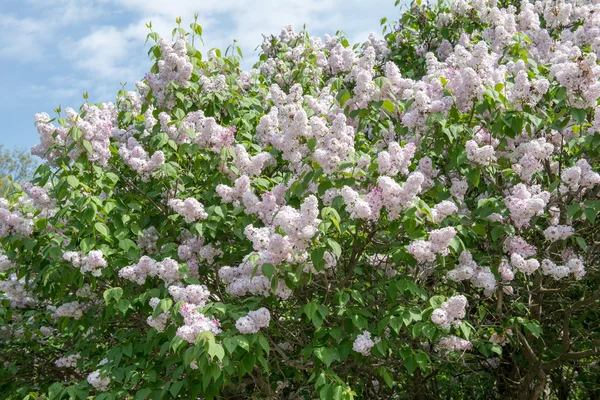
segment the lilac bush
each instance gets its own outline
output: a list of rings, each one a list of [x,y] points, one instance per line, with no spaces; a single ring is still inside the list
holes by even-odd
[[[351,45],[342,34],[317,38],[286,26],[278,36],[265,37],[259,61],[250,72],[241,70],[235,44],[224,55],[217,49],[204,56],[191,45],[202,30],[195,21],[188,32],[178,25],[171,40],[150,32],[153,66],[132,92],[120,91],[114,104],[84,104],[80,109],[34,116],[41,143],[31,151],[45,160],[30,183],[17,186],[7,199],[0,199],[0,389],[11,398],[47,399],[280,398],[290,399],[515,398],[594,398],[600,389],[599,230],[596,220],[600,207],[600,3],[596,1],[453,1],[433,5],[414,2],[397,21],[382,20],[383,38],[371,34],[363,44]]]

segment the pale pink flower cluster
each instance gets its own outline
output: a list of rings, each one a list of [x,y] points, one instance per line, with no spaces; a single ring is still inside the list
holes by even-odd
[[[262,152],[250,157],[246,149],[242,144],[239,144],[234,147],[235,157],[233,164],[238,168],[238,175],[246,175],[250,177],[260,175],[264,167],[274,162],[273,156],[266,152]]]
[[[155,329],[159,332],[163,332],[170,318],[170,314],[167,312],[163,312],[154,317],[152,315],[147,318],[147,324]],[[154,297],[150,299],[149,304],[152,308],[156,308],[160,301],[160,299]]]
[[[468,190],[468,184],[466,180],[467,179],[452,179],[451,182],[451,186],[450,191],[451,195],[458,199],[459,200],[464,200],[464,198]]]
[[[530,274],[536,271],[540,267],[540,263],[535,259],[531,258],[526,260],[520,255],[516,253],[513,253],[510,258],[511,264],[514,269],[525,274]]]
[[[158,75],[150,72],[145,75],[145,79],[148,85],[152,88],[153,94],[157,99],[158,106],[170,109],[174,106],[175,102],[174,96],[170,96],[168,83],[175,82],[181,86],[187,87],[193,71],[193,67],[187,54],[187,46],[185,38],[180,38],[174,43],[162,37],[158,42],[162,56],[162,59],[158,61]]]
[[[0,292],[4,292],[5,297],[10,301],[10,307],[15,308],[20,308],[29,307],[35,304],[36,301],[32,294],[26,289],[26,281],[25,277],[18,279],[16,273],[11,273],[6,280],[0,280]]]
[[[329,129],[326,128],[324,119],[316,120],[310,119],[313,126],[312,134],[316,137],[317,141],[316,147],[313,153],[314,160],[318,162],[326,174],[331,174],[338,170],[340,164],[349,160],[350,154],[354,152],[354,144],[355,132],[353,127],[348,125],[344,113],[340,113],[335,116]]]
[[[273,221],[273,217],[280,207],[285,204],[285,194],[288,188],[283,184],[277,184],[270,192],[265,192],[262,196],[262,200],[252,192],[248,176],[243,175],[234,181],[234,186],[230,187],[222,184],[216,186],[216,191],[224,203],[232,203],[236,206],[242,204],[245,208],[245,213],[248,215],[256,214],[265,224],[271,224]]]
[[[119,272],[119,277],[135,282],[140,285],[144,284],[148,276],[157,277],[166,283],[170,283],[174,281],[178,280],[183,276],[179,274],[179,266],[177,262],[171,258],[167,258],[162,261],[156,261],[147,256],[142,256],[137,264],[135,264],[122,268]]]
[[[85,256],[80,252],[69,251],[64,253],[62,257],[64,260],[69,262],[83,273],[89,272],[94,276],[98,277],[102,275],[102,269],[108,265],[102,252],[98,250],[92,250]]]
[[[16,265],[15,263],[11,261],[5,253],[0,249],[0,272],[3,272],[15,267]]]
[[[520,236],[510,237],[510,236],[505,239],[503,246],[504,251],[510,256],[514,253],[518,254],[525,258],[531,257],[536,254],[537,250],[535,246],[529,244]]]
[[[101,378],[101,371],[98,369],[89,374],[87,378],[87,381],[91,386],[100,391],[107,391],[111,381],[108,376]]]
[[[206,117],[202,111],[196,111],[188,114],[182,121],[179,127],[175,125],[169,124],[172,118],[165,112],[159,114],[159,120],[161,124],[161,129],[169,135],[169,137],[179,144],[192,142],[198,144],[201,148],[210,150],[219,154],[223,147],[229,147],[234,141],[234,134],[237,128],[235,126],[225,127],[219,125],[213,117]]]
[[[456,282],[469,279],[474,287],[483,288],[485,296],[491,296],[495,291],[497,283],[494,275],[491,271],[489,267],[481,267],[473,260],[471,252],[467,250],[464,250],[459,257],[459,261],[454,270],[448,271],[447,278]]]
[[[11,207],[7,200],[3,198],[0,198],[0,237],[5,237],[14,234],[20,234],[24,236],[30,236],[33,232],[33,219],[28,215],[24,215],[15,207]]]
[[[246,227],[244,233],[252,241],[255,252],[245,257],[242,263],[237,267],[224,266],[219,271],[219,276],[223,282],[227,283],[227,292],[236,296],[242,296],[249,293],[267,296],[271,294],[271,284],[269,279],[262,274],[260,266],[267,263],[275,266],[284,262],[292,264],[307,261],[308,255],[305,251],[316,233],[320,221],[317,217],[319,213],[318,202],[315,196],[311,195],[304,200],[299,211],[286,205],[280,208],[272,224],[262,228],[254,228],[251,224]],[[284,300],[290,297],[291,291],[281,279],[274,293]],[[286,236],[275,232],[276,228],[282,229]]]
[[[221,331],[219,321],[214,318],[209,318],[203,314],[199,313],[196,309],[197,306],[189,303],[183,303],[179,311],[184,319],[184,325],[178,328],[176,334],[179,337],[185,340],[189,343],[194,344],[199,334],[203,332],[209,331],[213,333],[213,335],[218,335]]]
[[[549,89],[550,83],[547,79],[534,79],[530,80],[525,70],[519,70],[514,79],[514,85],[507,87],[507,98],[515,110],[521,111],[524,105],[534,106],[541,100],[543,96]]]
[[[586,159],[580,159],[576,164],[576,166],[564,169],[561,174],[561,178],[562,182],[559,190],[563,193],[571,191],[572,192],[588,189],[600,183],[600,174],[594,172]]]
[[[194,198],[186,198],[185,200],[175,199],[170,199],[168,203],[171,208],[178,214],[184,217],[185,223],[191,223],[200,220],[207,219],[208,215],[205,211],[204,206]]]
[[[534,174],[543,170],[542,162],[545,161],[550,160],[554,150],[554,146],[550,143],[547,143],[545,138],[537,139],[521,143],[514,151],[511,155],[512,159],[517,162],[512,167],[516,174],[525,182],[530,182]]]
[[[227,283],[226,292],[234,296],[243,296],[249,293],[254,295],[267,296],[271,295],[271,282],[266,276],[262,275],[260,266],[253,277],[256,266],[254,262],[251,262],[250,255],[245,257],[243,262],[237,267],[224,266],[218,270],[219,277],[223,283]],[[293,293],[287,286],[283,280],[279,280],[274,292],[278,297],[284,300],[289,298]]]
[[[445,337],[441,338],[437,346],[438,349],[442,349],[450,351],[466,351],[471,350],[473,345],[471,341],[460,338],[454,335],[452,335]]]
[[[454,202],[449,200],[444,200],[433,207],[431,211],[433,216],[434,222],[439,223],[443,221],[446,217],[456,213],[458,210],[458,208]]]
[[[571,236],[575,233],[573,226],[561,225],[554,225],[550,226],[544,230],[544,237],[548,240],[552,242],[559,240],[564,240]]]
[[[513,193],[505,198],[505,203],[510,212],[511,218],[516,228],[520,228],[529,224],[532,217],[541,215],[543,212],[550,198],[550,193],[543,191],[539,185],[535,185],[528,187],[523,184],[516,184],[511,191]]]
[[[443,329],[448,329],[452,326],[457,327],[460,325],[461,319],[466,316],[465,309],[467,305],[467,300],[465,296],[461,295],[457,295],[450,298],[446,301],[442,303],[441,307],[434,310],[431,316],[431,319],[433,323],[439,326]]]
[[[28,182],[24,182],[21,186],[24,192],[27,193],[32,200],[35,207],[41,210],[49,209],[53,207],[53,202],[49,195],[47,189],[32,184]]]
[[[448,248],[452,239],[456,236],[456,231],[452,226],[444,228],[430,231],[428,241],[422,240],[413,241],[408,247],[408,252],[420,263],[436,261],[435,260],[437,254],[443,255],[447,255],[449,251]]]
[[[502,280],[502,281],[509,282],[513,280],[514,278],[514,272],[508,260],[504,258],[503,257],[498,267],[498,273],[499,273]],[[507,294],[511,294],[512,292],[512,288],[508,289],[510,287],[508,286],[504,286],[503,289]]]
[[[490,145],[485,145],[480,148],[475,140],[470,140],[466,142],[465,148],[468,160],[477,165],[485,166],[489,165],[494,159],[495,149]]]
[[[236,322],[236,327],[240,333],[245,334],[251,334],[256,333],[262,328],[268,327],[271,318],[269,310],[263,307],[256,310],[248,312],[247,316],[239,318]]]
[[[63,357],[61,357],[55,360],[55,366],[59,368],[76,368],[77,366],[77,362],[81,357],[80,353],[76,353]]]
[[[45,113],[35,115],[35,124],[40,135],[40,143],[31,149],[32,154],[49,161],[53,165],[56,159],[63,155],[67,155],[74,161],[86,151],[89,160],[102,166],[106,166],[111,155],[109,146],[113,130],[118,127],[117,116],[118,111],[112,103],[104,104],[100,107],[86,103],[81,107],[81,115],[70,108],[66,108],[66,126],[55,127],[50,121],[49,115]],[[75,127],[81,131],[81,136],[77,141],[70,131]],[[91,150],[84,147],[83,141],[87,141],[91,145]],[[68,150],[73,143],[78,143],[72,150]]]
[[[371,206],[368,201],[361,199],[359,193],[354,190],[348,186],[344,186],[341,191],[342,196],[346,205],[346,209],[350,214],[350,218],[357,219],[370,219],[375,220],[379,217],[379,213],[373,213],[373,208],[377,208]]]
[[[192,284],[184,287],[182,286],[171,285],[168,290],[170,295],[172,296],[175,302],[183,301],[183,302],[195,305],[199,307],[204,307],[210,295],[209,291],[205,285]]]
[[[285,233],[289,239],[290,243],[299,251],[306,249],[312,239],[318,231],[318,227],[321,221],[318,217],[319,215],[318,200],[313,194],[306,197],[298,210],[286,205],[281,207],[278,212],[273,221],[274,228],[281,228]]]
[[[380,337],[371,338],[371,333],[364,329],[363,333],[358,335],[353,343],[353,350],[366,356],[370,355],[371,349],[380,341]]]
[[[199,262],[203,260],[210,265],[214,264],[215,258],[223,257],[223,251],[211,244],[204,244],[204,238],[200,237],[193,237],[184,241],[178,248],[178,255],[180,259],[188,264],[190,271],[190,275],[196,277],[198,276]],[[219,245],[218,241],[215,245]]]
[[[408,175],[410,166],[416,150],[416,147],[414,143],[409,143],[402,148],[397,142],[391,142],[388,147],[388,151],[383,151],[378,154],[378,169],[380,174],[384,175],[395,176],[400,173],[403,175]]]
[[[47,306],[47,309],[52,312],[51,318],[56,319],[63,317],[72,318],[77,320],[81,318],[88,307],[88,305],[81,303],[77,301],[67,303],[63,304],[58,307],[51,306]]]
[[[544,275],[550,276],[557,280],[567,277],[569,274],[573,274],[576,280],[580,280],[586,273],[585,268],[581,259],[576,257],[573,257],[568,260],[565,265],[558,265],[548,259],[542,260],[542,271]]]
[[[135,138],[131,137],[127,140],[127,143],[120,146],[119,153],[127,165],[132,169],[140,174],[143,181],[148,181],[152,174],[154,172],[160,168],[165,162],[165,157],[163,152],[159,150],[155,152],[151,158],[148,154]]]

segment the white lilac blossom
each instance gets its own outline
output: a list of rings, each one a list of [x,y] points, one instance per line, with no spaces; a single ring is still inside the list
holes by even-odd
[[[184,319],[184,325],[178,328],[176,334],[179,337],[190,343],[194,344],[199,334],[206,331],[211,331],[214,335],[218,335],[221,331],[219,321],[213,318],[210,318],[198,312],[195,305],[184,302],[180,308],[180,313]]]
[[[452,227],[440,228],[442,229],[432,230],[429,234],[429,241],[419,240],[413,241],[408,247],[408,251],[419,263],[428,262],[436,261],[435,260],[437,254],[443,255],[447,255],[449,251],[448,248],[452,240],[456,234],[456,230]]]
[[[570,226],[562,225],[556,225],[548,227],[544,231],[544,236],[547,240],[552,242],[566,239],[574,234],[574,228]]]
[[[110,384],[111,379],[107,376],[103,378],[101,376],[101,370],[96,370],[89,374],[87,378],[87,382],[93,387],[99,391],[107,391]]]
[[[438,349],[442,349],[450,351],[467,351],[472,349],[472,342],[468,340],[463,339],[453,335],[441,338],[437,346]]]
[[[526,260],[520,255],[516,253],[513,253],[510,259],[512,267],[516,270],[525,274],[530,274],[534,272],[539,268],[540,264],[536,259],[530,259]]]
[[[179,266],[177,262],[171,258],[167,258],[162,261],[156,261],[147,256],[142,256],[137,264],[125,267],[118,271],[119,277],[135,282],[140,285],[144,284],[148,276],[154,277],[158,277],[166,283],[170,283],[184,277],[179,274]]]
[[[378,154],[378,163],[379,173],[383,175],[395,176],[399,174],[406,175],[409,173],[408,168],[411,163],[415,153],[416,147],[414,143],[410,143],[403,147],[402,147],[396,142],[389,143],[388,151],[383,151]]]
[[[187,223],[191,223],[200,220],[205,220],[208,216],[204,209],[204,206],[194,198],[186,198],[185,200],[175,199],[169,199],[169,206],[178,214],[184,217],[184,219]]]
[[[80,252],[69,251],[64,253],[62,257],[64,260],[69,262],[83,273],[90,273],[94,276],[99,277],[102,275],[102,269],[108,266],[108,264],[102,252],[98,250],[92,250],[85,256]]]
[[[44,113],[35,115],[35,124],[40,135],[40,143],[32,148],[32,153],[54,164],[57,158],[63,155],[67,155],[73,161],[83,154],[87,154],[88,159],[92,162],[102,166],[106,166],[111,155],[109,147],[113,130],[118,126],[117,119],[118,112],[112,103],[104,104],[99,107],[87,103],[82,106],[80,114],[70,108],[66,109],[65,126],[56,127],[50,121],[49,115]],[[81,134],[78,140],[75,135],[70,134],[72,128],[76,128]],[[84,140],[90,144],[91,152],[84,148]]]
[[[127,143],[122,145],[119,149],[119,154],[130,168],[139,173],[143,181],[148,181],[149,180],[153,172],[157,171],[165,162],[165,157],[163,152],[159,150],[153,153],[151,158],[141,145],[135,138],[131,137],[127,140]]]
[[[55,360],[55,366],[59,368],[75,368],[77,367],[77,363],[78,361],[81,357],[80,353],[76,353],[63,357],[61,357]]]
[[[87,309],[87,305],[78,301],[74,301],[67,303],[63,304],[58,307],[51,306],[47,306],[47,309],[52,312],[51,318],[57,319],[63,317],[72,318],[77,320],[81,318],[83,314]]]
[[[160,107],[172,108],[175,104],[175,100],[173,95],[169,93],[169,83],[174,82],[183,87],[187,87],[192,74],[193,66],[188,57],[185,38],[178,38],[174,44],[167,39],[161,38],[158,43],[163,58],[158,63],[158,73],[156,74],[150,72],[146,74],[145,79],[148,85],[152,89]]]
[[[257,333],[260,329],[268,327],[271,317],[268,309],[262,307],[256,310],[248,312],[247,316],[241,317],[236,321],[236,327],[242,334],[246,334]]]
[[[465,311],[467,304],[467,300],[465,296],[461,295],[450,297],[447,301],[443,302],[441,306],[433,311],[431,318],[432,322],[444,329],[448,329],[452,326],[457,327],[465,316]]]
[[[432,214],[434,222],[438,223],[442,221],[447,217],[457,212],[458,208],[454,202],[447,200],[445,200],[435,205],[432,209]]]
[[[366,356],[370,354],[371,349],[381,340],[377,337],[371,339],[371,333],[364,329],[363,333],[358,335],[353,343],[353,350]]]
[[[469,279],[475,288],[483,288],[485,296],[491,296],[495,291],[497,284],[496,279],[489,267],[481,267],[474,262],[471,252],[464,250],[459,257],[459,261],[454,270],[448,271],[447,278],[456,282]]]
[[[520,228],[529,224],[532,217],[541,215],[543,212],[550,198],[550,193],[544,191],[537,185],[529,187],[523,184],[517,184],[512,190],[510,195],[505,198],[505,203],[509,210],[515,227]]]
[[[494,148],[490,145],[486,145],[479,147],[477,143],[473,140],[468,140],[465,147],[468,160],[477,165],[486,166],[490,164],[493,160],[494,152],[495,154]]]

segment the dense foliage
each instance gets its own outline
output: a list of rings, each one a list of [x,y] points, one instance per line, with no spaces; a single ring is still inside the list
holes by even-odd
[[[57,110],[57,117],[35,115],[41,143],[31,151],[46,160],[31,181],[0,202],[0,291],[4,292],[0,305],[0,396],[17,399],[276,398],[294,399],[411,398],[597,398],[600,390],[599,243],[600,180],[599,169],[600,125],[600,4],[597,0],[517,2],[457,1],[435,5],[413,3],[398,21],[384,21],[384,40],[371,35],[366,43],[352,47],[342,35],[320,39],[287,27],[279,35],[266,38],[255,70],[242,72],[235,43],[224,55],[216,49],[205,58],[193,46],[203,32],[195,21],[189,32],[178,26],[171,41],[151,32],[153,66],[134,92],[120,91],[115,104],[84,104],[79,111]]]

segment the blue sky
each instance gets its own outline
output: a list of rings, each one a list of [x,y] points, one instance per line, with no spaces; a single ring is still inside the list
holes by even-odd
[[[126,88],[132,89],[135,81],[140,80],[151,65],[147,55],[148,45],[144,44],[148,30],[144,24],[152,20],[153,30],[168,38],[175,24],[175,18],[181,15],[183,27],[188,27],[195,12],[199,13],[199,22],[202,26],[205,46],[200,48],[204,53],[215,46],[223,50],[236,38],[244,53],[243,65],[249,68],[257,59],[256,47],[262,43],[262,34],[278,34],[285,25],[292,24],[299,31],[305,23],[310,34],[322,37],[326,32],[332,35],[338,30],[344,30],[352,42],[364,42],[371,31],[381,36],[380,18],[385,17],[391,19],[399,16],[400,11],[392,5],[395,0],[50,0],[1,0],[0,6],[0,117],[3,122],[0,132],[0,144],[29,148],[38,143],[38,135],[32,122],[35,112],[52,112],[57,106],[78,108],[83,101],[82,93],[87,91],[91,102],[113,102],[121,82],[127,82]]]

